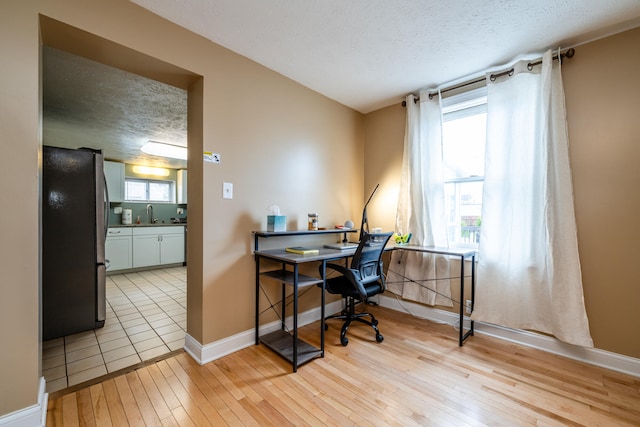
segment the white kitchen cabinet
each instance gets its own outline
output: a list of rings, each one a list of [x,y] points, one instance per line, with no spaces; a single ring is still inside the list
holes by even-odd
[[[104,170],[109,196],[110,202],[115,202],[120,203],[124,201],[125,191],[125,167],[124,163],[105,161],[104,164]]]
[[[168,234],[162,234],[160,237],[162,238],[161,243],[161,251],[160,256],[161,264],[166,264],[183,263],[185,260],[185,251],[184,228],[180,226],[181,231],[180,233]]]
[[[182,169],[177,171],[177,204],[187,204],[187,170]]]
[[[159,226],[157,227],[133,227],[133,268],[180,263],[184,262],[184,226]]]
[[[131,228],[125,227],[108,228],[105,244],[105,257],[108,262],[108,272],[132,268],[132,232]]]
[[[156,265],[160,265],[160,242],[158,234],[152,235],[133,235],[133,267],[143,267]]]

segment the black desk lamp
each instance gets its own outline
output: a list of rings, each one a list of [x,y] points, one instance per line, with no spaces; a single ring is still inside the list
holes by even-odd
[[[379,184],[377,184],[366,203],[363,209],[362,220],[360,230],[360,235],[359,240],[362,241],[365,232],[368,233],[369,231],[368,221],[367,214],[367,207],[377,190],[379,186]]]

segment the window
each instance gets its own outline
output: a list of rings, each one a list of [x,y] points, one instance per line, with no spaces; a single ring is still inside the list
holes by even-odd
[[[484,158],[486,131],[486,88],[482,88],[443,99],[443,152],[445,195],[445,208],[449,243],[453,245],[477,247],[479,242],[480,234],[484,172]]]
[[[137,202],[175,202],[174,182],[172,181],[149,180],[143,179],[135,179],[125,178],[125,200]]]

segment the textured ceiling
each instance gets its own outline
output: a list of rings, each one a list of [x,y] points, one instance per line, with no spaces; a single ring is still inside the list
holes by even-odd
[[[185,0],[130,0],[157,14],[284,75],[330,98],[364,113],[398,102],[408,93],[423,88],[430,88],[502,65],[523,54],[541,53],[551,47],[567,47],[622,29],[640,25],[640,0],[368,0]]]
[[[130,0],[157,14],[263,65],[355,110],[366,113],[401,101],[407,93],[463,80],[507,63],[522,55],[536,55],[551,47],[567,47],[640,25],[640,0],[450,0],[296,0]],[[155,164],[178,168],[186,167],[186,162],[143,155],[138,148],[149,139],[186,146],[186,91],[45,47],[43,54],[43,134],[45,144],[71,147],[90,146],[104,149],[107,158],[141,164]]]
[[[43,52],[43,144],[70,148],[89,147],[103,150],[106,158],[135,164],[163,166],[175,168],[186,168],[186,161],[177,160],[148,155],[140,151],[140,147],[149,140],[187,146],[187,91],[45,46]]]

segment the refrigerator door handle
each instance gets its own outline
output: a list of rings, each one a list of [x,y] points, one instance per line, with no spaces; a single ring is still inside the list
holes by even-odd
[[[107,235],[108,207],[108,199],[106,187],[106,180],[104,172],[103,157],[101,153],[95,152],[94,158],[95,206],[95,223],[96,249],[96,255],[97,263],[103,264],[105,257],[105,243]]]
[[[105,239],[106,239],[108,231],[109,223],[109,214],[110,202],[108,189],[108,185],[107,181],[106,174],[103,173],[104,187],[104,195],[105,199],[104,208],[104,229]]]

